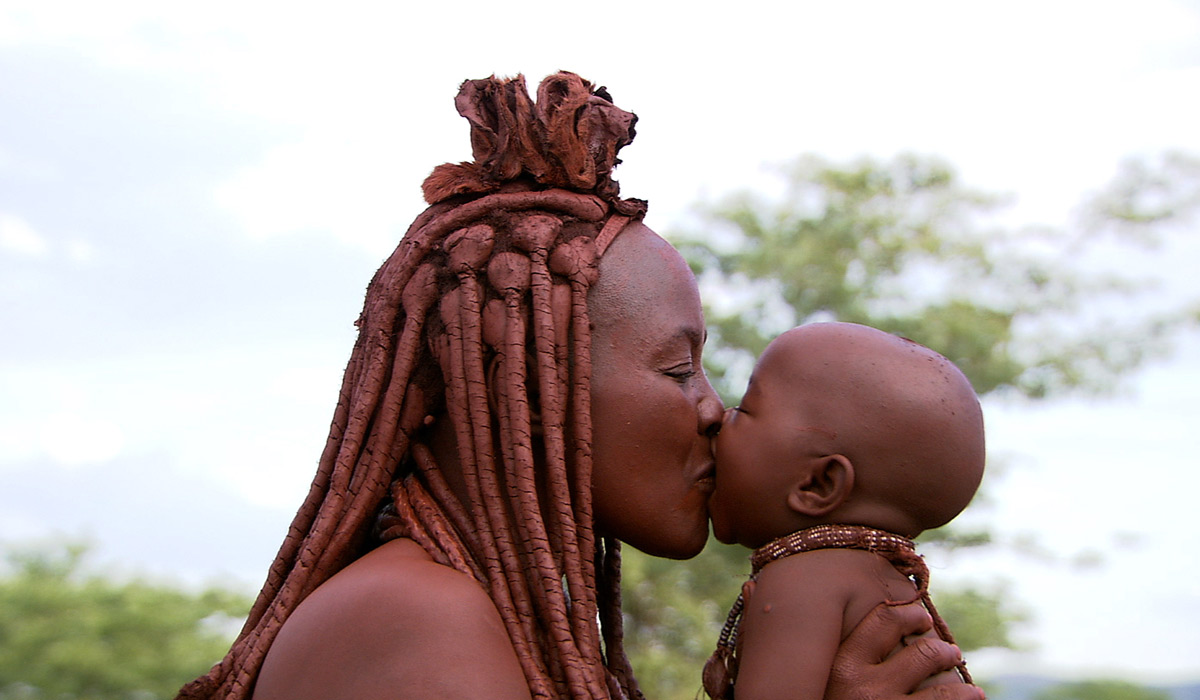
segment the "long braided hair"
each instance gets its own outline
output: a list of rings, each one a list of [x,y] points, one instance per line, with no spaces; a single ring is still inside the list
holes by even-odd
[[[627,223],[644,215],[645,202],[619,199],[611,173],[618,149],[633,140],[635,116],[614,106],[605,90],[565,71],[543,80],[533,104],[522,78],[466,81],[455,102],[459,112],[471,122],[474,162],[440,165],[423,185],[430,208],[420,215],[371,282],[319,470],[240,635],[227,656],[206,675],[184,687],[179,698],[248,698],[268,649],[287,617],[314,589],[374,545],[398,537],[412,538],[438,562],[473,577],[489,594],[500,613],[534,698],[640,698],[622,643],[618,542],[593,533],[591,494],[590,343],[587,298],[602,252]],[[467,497],[460,499],[448,484],[426,439],[435,416],[452,424]]]

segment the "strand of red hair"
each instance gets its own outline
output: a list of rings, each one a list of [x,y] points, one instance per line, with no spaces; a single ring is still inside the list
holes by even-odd
[[[475,579],[496,604],[534,698],[640,698],[622,643],[618,542],[595,537],[591,497],[590,338],[587,296],[605,246],[645,204],[618,198],[609,174],[618,148],[632,138],[633,118],[577,76],[563,73],[544,81],[535,114],[521,79],[464,83],[460,110],[472,121],[476,163],[440,167],[426,184],[427,199],[436,203],[418,218],[372,280],[318,472],[241,633],[229,653],[210,673],[182,689],[180,698],[248,698],[265,655],[284,622],[310,592],[372,546],[395,537],[410,537],[437,561]],[[431,420],[450,422],[465,491],[460,499],[427,444]],[[576,129],[574,136],[556,132],[537,148],[529,140],[548,124],[555,130]],[[490,99],[517,116],[489,122],[498,112],[470,101]],[[381,504],[389,504],[375,540],[371,536]]]

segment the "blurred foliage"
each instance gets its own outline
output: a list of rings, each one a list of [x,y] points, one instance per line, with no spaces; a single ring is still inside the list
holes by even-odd
[[[1200,160],[1170,153],[1156,161],[1128,161],[1111,184],[1084,203],[1079,228],[1065,232],[1043,228],[1007,229],[989,222],[1001,199],[964,188],[948,166],[934,159],[904,156],[886,162],[863,160],[839,166],[812,156],[799,159],[787,174],[787,193],[780,203],[744,192],[705,212],[711,230],[674,239],[696,269],[710,307],[709,371],[726,400],[736,400],[753,360],[773,335],[801,322],[836,319],[864,323],[901,334],[940,350],[963,368],[981,394],[1007,389],[1040,399],[1072,390],[1103,390],[1122,373],[1138,365],[1182,325],[1200,321],[1200,305],[1113,318],[1099,314],[1100,298],[1131,300],[1148,290],[1145,283],[1118,275],[1091,273],[1079,262],[1097,241],[1154,248],[1169,229],[1200,211]],[[88,700],[167,698],[222,657],[251,598],[218,587],[193,592],[142,580],[119,580],[85,571],[86,546],[69,546],[7,551],[0,579],[0,700]],[[700,670],[749,567],[746,549],[713,543],[691,562],[666,561],[625,549],[624,586],[627,646],[647,696],[659,700],[697,697]],[[1010,626],[1024,618],[1001,587],[942,590],[934,581],[934,598],[965,649],[1011,645]],[[1163,700],[1164,694],[1120,681],[1069,683],[1044,691],[1037,700]],[[990,546],[990,532],[943,529],[922,536],[923,546]]]
[[[1010,635],[1013,624],[1028,620],[1028,614],[1012,602],[1012,598],[1005,586],[997,585],[988,588],[940,589],[935,582],[931,587],[931,597],[937,609],[952,631],[956,641],[963,650],[972,650],[990,647],[1016,648]]]
[[[6,568],[0,582],[0,700],[115,700],[172,698],[186,681],[201,675],[223,656],[252,600],[245,595],[214,587],[192,593],[167,584],[138,580],[119,581],[84,571],[86,546],[75,544],[6,551]]]
[[[744,191],[702,211],[705,229],[669,236],[697,272],[709,326],[706,369],[727,404],[739,398],[755,358],[775,334],[801,323],[828,320],[864,323],[907,337],[942,352],[964,370],[980,394],[1006,391],[1041,400],[1072,391],[1103,392],[1120,376],[1166,348],[1171,334],[1200,320],[1200,305],[1135,312],[1137,300],[1154,291],[1152,283],[1115,272],[1096,272],[1089,255],[1099,248],[1151,251],[1169,233],[1174,235],[1200,211],[1200,160],[1176,153],[1156,159],[1126,161],[1110,184],[1087,199],[1070,231],[1038,227],[1011,228],[1000,225],[1002,198],[965,188],[950,167],[937,159],[907,155],[887,161],[864,159],[839,165],[814,156],[801,157],[786,171],[784,196],[774,199]],[[748,550],[711,541],[702,555],[687,562],[664,562],[627,549],[624,573],[627,647],[647,698],[696,698],[700,672],[749,567]],[[933,598],[964,649],[1012,645],[1011,628],[1027,616],[1001,586],[946,589],[934,578]],[[921,535],[922,547],[995,546],[990,531],[944,528]]]
[[[645,696],[653,700],[688,699],[705,696],[701,690],[700,671],[714,648],[718,634],[749,570],[748,550],[739,546],[723,545],[712,538],[700,556],[686,562],[651,557],[629,547],[622,548],[622,607],[625,619],[625,646]]]
[[[1093,680],[1059,684],[1039,692],[1034,696],[1034,700],[1171,700],[1171,696],[1168,692],[1150,688],[1125,681],[1113,680]]]
[[[1197,306],[1146,314],[1131,313],[1126,303],[1153,291],[1151,283],[1112,271],[1096,272],[1089,254],[1101,249],[1145,249],[1160,243],[1167,225],[1191,218],[1200,206],[1200,160],[1172,153],[1154,162],[1128,161],[1109,185],[1083,203],[1077,224],[1066,230],[1038,227],[1007,228],[999,225],[1001,197],[966,189],[949,166],[937,159],[906,155],[887,161],[864,159],[840,166],[811,155],[797,160],[786,173],[786,193],[777,200],[742,192],[703,212],[707,230],[672,236],[700,279],[710,332],[708,371],[725,399],[739,398],[754,357],[782,330],[811,321],[836,320],[866,324],[913,339],[946,355],[969,376],[980,395],[1007,388],[1038,399],[1075,389],[1104,391],[1115,377],[1139,365],[1150,353],[1162,350],[1168,335],[1196,317]],[[1105,308],[1126,312],[1107,317]]]

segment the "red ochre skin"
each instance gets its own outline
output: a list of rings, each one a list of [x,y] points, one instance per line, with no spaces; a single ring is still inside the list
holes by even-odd
[[[395,539],[343,569],[302,602],[286,623],[269,651],[254,692],[255,700],[339,698],[530,698],[519,663],[492,601],[471,578],[438,564],[409,539]],[[589,303],[597,320],[595,345],[625,356],[627,371],[619,377],[600,371],[593,377],[594,420],[620,432],[638,429],[633,420],[648,419],[638,403],[657,405],[656,429],[672,431],[661,463],[621,462],[628,455],[618,442],[607,448],[602,438],[596,451],[597,525],[606,532],[619,529],[646,548],[689,557],[702,546],[712,458],[696,456],[708,449],[714,412],[719,417],[721,408],[702,374],[687,376],[681,365],[699,363],[699,347],[691,336],[701,312],[692,279],[682,274],[682,259],[659,238],[642,227],[626,241],[627,253],[641,280],[666,280],[687,290],[676,327],[689,342],[673,348],[680,332],[665,333],[658,345],[647,335],[627,355],[614,344],[629,339],[627,327],[644,309],[621,306],[655,296],[594,294]],[[874,610],[839,649],[826,699],[853,700],[861,697],[900,698],[924,678],[957,662],[957,648],[937,641],[905,648],[884,662],[903,636],[929,630],[928,615],[918,606]],[[644,479],[654,482],[638,484],[652,496],[620,488],[622,479]],[[438,462],[445,467],[452,462],[453,449],[442,449]],[[601,274],[617,277],[621,267],[604,264]],[[979,697],[974,691],[945,696],[962,700]],[[452,440],[434,440],[435,445],[453,445]],[[628,380],[630,389],[616,389]]]
[[[772,342],[759,360],[741,406],[729,409],[716,443],[717,487],[710,502],[715,534],[720,540],[756,548],[797,530],[823,524],[865,525],[911,537],[951,520],[970,501],[981,479],[984,461],[983,417],[970,383],[948,360],[920,345],[868,327],[851,324],[815,324],[791,330]],[[835,682],[839,673],[834,657],[866,615],[885,601],[908,601],[918,596],[914,584],[880,556],[861,550],[825,549],[793,555],[768,564],[748,587],[740,640],[737,700],[826,696],[827,682]],[[921,688],[962,681],[958,674],[946,672],[920,683]],[[932,631],[906,641],[916,647],[938,643]]]
[[[644,225],[635,222],[619,235],[600,264],[600,278],[588,300],[594,326],[592,383],[594,507],[597,533],[616,537],[650,553],[678,558],[692,557],[702,549],[708,533],[707,500],[712,491],[712,440],[723,414],[722,404],[701,370],[704,322],[695,280],[679,253]],[[407,689],[394,697],[529,698],[515,653],[494,606],[483,590],[466,576],[435,563],[410,540],[392,540],[348,566],[316,590],[290,616],[268,654],[253,696],[258,700],[278,698],[388,697],[397,688]],[[432,440],[441,468],[451,474],[457,472],[453,435]]]
[[[635,684],[619,642],[619,617],[611,590],[617,579],[615,547],[604,546],[591,535],[615,536],[655,554],[686,559],[700,551],[706,538],[707,498],[713,488],[711,438],[721,418],[721,406],[699,367],[704,327],[695,283],[677,252],[639,223],[646,203],[619,197],[611,172],[619,149],[632,140],[635,116],[614,106],[606,91],[564,71],[541,81],[534,104],[522,78],[466,81],[454,103],[471,124],[472,162],[440,165],[422,187],[429,205],[372,281],[318,477],[277,557],[244,632],[221,664],[180,692],[188,700],[223,698],[291,699],[604,697]],[[891,700],[905,696],[921,679],[957,663],[957,649],[938,642],[889,654],[904,636],[928,629],[929,618],[918,606],[873,610],[837,650],[827,700]],[[565,420],[548,372],[561,370],[595,399]],[[564,474],[586,475],[588,453],[596,458],[578,512],[564,510]],[[591,316],[592,332],[571,322],[573,355],[558,356],[558,314],[574,319]],[[507,502],[487,456],[489,435],[513,472]],[[561,570],[577,596],[568,607],[556,583],[534,587],[525,576]],[[524,379],[518,356],[529,329],[534,358]],[[379,546],[361,555],[372,525],[381,525]],[[555,522],[554,546],[542,547],[547,522]],[[937,700],[964,700],[977,695],[950,691]],[[603,577],[592,570],[593,554],[603,554]],[[602,667],[599,635],[603,629],[608,667]],[[570,527],[581,550],[567,554]],[[591,439],[573,442],[587,426],[594,421]],[[389,496],[396,514],[375,510]],[[429,516],[412,514],[422,502]],[[586,303],[575,297],[590,287]]]
[[[694,277],[681,256],[665,241],[640,224],[627,228],[616,240],[600,263],[600,277],[590,296],[594,329],[592,344],[593,495],[596,529],[652,555],[683,559],[699,554],[708,537],[708,499],[713,487],[712,438],[720,426],[723,405],[703,372],[701,355],[705,338],[704,320]]]

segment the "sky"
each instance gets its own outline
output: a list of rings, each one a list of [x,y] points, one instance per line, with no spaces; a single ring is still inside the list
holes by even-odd
[[[421,7],[349,2],[323,11],[294,3],[69,2],[8,0],[0,8],[0,542],[18,544],[45,537],[87,539],[100,565],[187,583],[224,582],[256,591],[316,468],[367,281],[422,207],[418,184],[439,163],[469,159],[467,125],[453,110],[453,96],[463,79],[524,73],[531,84],[562,68],[609,87],[618,105],[639,114],[638,136],[617,172],[623,195],[650,199],[649,226],[667,233],[686,225],[694,208],[738,189],[774,187],[773,168],[804,152],[836,159],[914,152],[945,157],[970,186],[1011,195],[1013,222],[1067,226],[1079,201],[1109,180],[1124,157],[1200,148],[1200,3],[1151,0],[1139,3],[712,3],[614,3],[593,7],[550,3],[423,3]],[[1200,339],[1188,334],[1168,356],[1127,377],[1112,396],[1045,402],[989,399],[985,406],[992,460],[988,503],[972,514],[996,526],[1006,543],[1038,543],[1039,557],[994,551],[935,561],[934,581],[1004,581],[1008,595],[1032,614],[1019,635],[1026,649],[971,658],[978,674],[1033,670],[1147,680],[1200,680],[1200,559],[1194,552],[1197,411],[1191,396],[1200,385]],[[1162,282],[1162,300],[1200,296],[1194,272],[1200,244],[1192,231],[1128,266]]]

